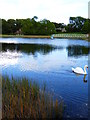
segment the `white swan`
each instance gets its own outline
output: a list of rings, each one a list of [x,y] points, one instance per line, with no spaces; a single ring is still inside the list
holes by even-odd
[[[84,67],[84,71],[81,67],[72,68],[72,70],[74,73],[81,74],[85,74],[83,75],[87,74],[86,69],[87,68],[88,70],[88,66],[86,64]]]

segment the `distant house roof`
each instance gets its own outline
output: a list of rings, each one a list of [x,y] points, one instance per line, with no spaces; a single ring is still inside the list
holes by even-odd
[[[56,30],[63,32],[66,32],[66,29],[64,28],[58,27],[60,28],[56,28]]]

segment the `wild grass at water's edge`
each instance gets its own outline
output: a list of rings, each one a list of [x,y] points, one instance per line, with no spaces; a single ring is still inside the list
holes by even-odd
[[[48,118],[53,119],[62,119],[63,115],[63,104],[62,100],[60,104],[59,105],[58,100],[54,101],[53,100],[51,95],[45,91],[45,87],[44,89],[40,89],[38,85],[34,82],[34,83],[29,82],[28,80],[23,78],[24,79],[16,80],[13,77],[11,80],[7,77],[3,77],[2,80],[2,116],[3,120],[5,118],[9,119],[12,118],[29,118],[37,120],[38,119],[44,119]]]
[[[54,35],[53,38],[63,38],[66,39],[64,38],[68,39],[66,38],[73,39],[80,39],[90,41],[89,36],[88,34],[76,33],[61,33],[59,34],[52,34]],[[10,35],[0,34],[0,39],[1,37],[4,38],[51,38],[52,35]]]

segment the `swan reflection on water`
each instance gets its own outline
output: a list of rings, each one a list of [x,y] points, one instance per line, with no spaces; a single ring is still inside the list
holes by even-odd
[[[83,78],[83,82],[86,83],[87,83],[86,77],[87,75],[86,73]],[[80,76],[82,74],[79,74],[75,73],[76,76]]]
[[[87,81],[86,78],[85,80],[86,76],[85,74],[83,80],[84,82],[88,82]]]

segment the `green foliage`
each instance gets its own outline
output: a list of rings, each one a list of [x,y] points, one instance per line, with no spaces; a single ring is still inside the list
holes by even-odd
[[[90,19],[89,19],[87,20],[86,20],[82,28],[82,32],[85,33],[90,33]]]
[[[6,20],[2,19],[2,34],[9,34],[9,26]]]
[[[41,26],[40,30],[41,29],[42,30],[42,34],[48,35],[51,34],[55,33],[55,25],[48,20],[45,19],[41,21],[40,20]]]
[[[32,35],[48,35],[52,34],[56,32],[55,29],[55,27],[53,23],[48,20],[45,19],[41,21],[37,21],[39,22],[35,21],[39,18],[36,16],[35,16],[31,19],[27,18],[29,19],[19,19],[13,20],[15,19],[10,19],[6,21],[7,20],[2,19],[2,33],[5,34],[17,34]]]
[[[55,119],[62,119],[63,109],[63,102],[60,103],[60,105],[56,99],[56,103],[55,100],[54,102],[50,94],[49,94],[45,91],[45,87],[44,89],[40,89],[38,85],[34,82],[34,83],[29,82],[27,79],[16,80],[12,77],[11,81],[8,77],[4,77],[3,79],[2,77],[2,84],[2,115],[3,119],[11,119],[9,118],[16,119],[20,119],[22,118],[27,119],[25,118],[37,120],[38,119],[48,119],[46,118]]]
[[[58,23],[54,22],[52,23],[56,26],[55,27],[57,33],[61,33],[63,31],[60,29],[65,28],[66,30],[66,25],[63,23]]]
[[[63,23],[50,22],[50,21],[46,19],[40,20],[42,21],[37,21],[38,17],[36,16],[34,16],[34,17],[30,19],[31,18],[23,19],[19,19],[13,20],[15,19],[10,19],[6,21],[7,20],[2,19],[2,34],[17,34],[21,35],[19,34],[28,35],[49,35],[57,33],[60,33],[64,31],[63,27],[64,28],[65,28],[66,31],[64,32],[73,33],[89,33],[90,31],[90,20],[79,16],[77,17],[70,17],[69,19],[69,23],[70,24],[66,25]]]
[[[83,27],[86,20],[85,18],[78,16],[80,17],[70,17],[69,19],[69,23],[66,28],[67,32],[74,33],[72,32],[76,33],[75,32],[83,33]]]
[[[32,29],[33,27],[32,21],[29,19],[23,19],[21,23],[22,23],[22,27],[21,28],[22,32],[24,35],[28,35],[34,32],[33,31]]]
[[[61,33],[62,32],[62,28],[65,28],[66,32],[69,33],[89,33],[90,31],[90,24],[89,26],[90,22],[89,20],[79,16],[77,17],[70,17],[69,20],[69,24],[65,25],[64,23],[55,23],[54,21],[54,23],[56,30],[57,33]]]

